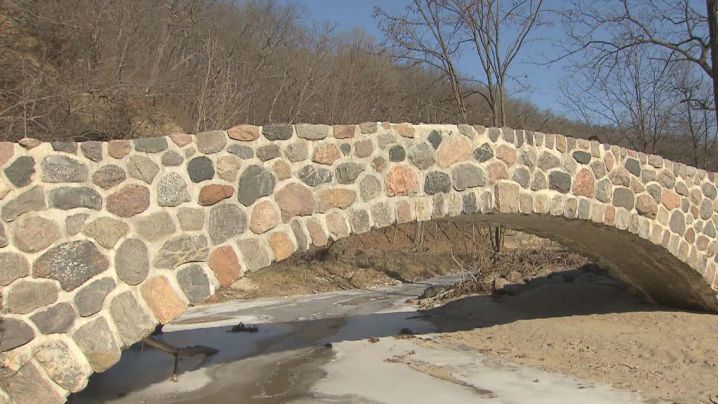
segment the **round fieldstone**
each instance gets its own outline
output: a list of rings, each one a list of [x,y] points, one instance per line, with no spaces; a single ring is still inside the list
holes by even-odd
[[[340,184],[352,184],[357,178],[364,170],[363,166],[355,162],[346,162],[338,165],[335,171],[336,173],[337,182]]]
[[[581,168],[578,172],[575,177],[573,187],[573,194],[580,196],[593,197],[595,189],[595,180],[592,173],[590,169],[586,168]]]
[[[518,157],[519,163],[524,166],[531,170],[533,170],[536,164],[537,158],[536,151],[532,148],[522,149]]]
[[[92,183],[105,190],[110,189],[119,184],[125,181],[127,177],[125,171],[119,166],[110,164],[102,167],[95,172],[92,177]]]
[[[45,278],[57,280],[65,291],[71,291],[82,285],[91,278],[105,271],[109,266],[109,261],[98,249],[94,243],[84,240],[80,240],[62,244],[47,251],[34,262],[32,272],[33,277],[40,278]]]
[[[591,154],[585,151],[574,151],[572,155],[575,161],[581,164],[588,164],[591,160]]]
[[[60,227],[52,220],[37,216],[22,216],[17,220],[14,231],[14,243],[17,248],[24,252],[32,253],[44,250],[57,240],[60,236]]]
[[[121,217],[131,217],[143,212],[149,207],[150,201],[150,193],[148,189],[139,185],[131,184],[125,186],[116,192],[107,197],[107,211]]]
[[[301,181],[310,186],[315,187],[322,184],[329,183],[332,181],[332,173],[329,169],[321,167],[316,165],[308,164],[303,167],[297,172],[297,176]]]
[[[66,303],[60,303],[33,314],[30,318],[40,331],[44,334],[64,333],[68,331],[72,326],[76,317],[76,313],[70,304]]]
[[[221,287],[226,287],[230,285],[241,276],[242,269],[239,263],[239,260],[234,249],[228,245],[223,245],[213,250],[208,261],[208,265],[214,274]]]
[[[674,210],[669,220],[669,226],[670,230],[682,236],[684,235],[686,228],[686,224],[684,214],[678,210]]]
[[[154,241],[162,239],[175,233],[176,227],[170,214],[166,211],[158,211],[143,217],[136,219],[134,225],[135,231],[144,241]]]
[[[129,140],[111,140],[108,144],[108,154],[112,157],[116,159],[121,159],[131,152],[131,144]]]
[[[163,166],[171,167],[175,166],[179,166],[183,163],[184,159],[180,154],[172,150],[166,152],[162,155],[161,162]]]
[[[268,252],[259,239],[252,238],[238,241],[238,246],[245,263],[249,271],[255,271],[271,265],[271,258]]]
[[[428,141],[435,150],[438,149],[438,148],[441,143],[443,139],[442,135],[438,131],[434,130],[432,130],[428,136],[427,139]]]
[[[549,175],[549,189],[563,193],[567,193],[571,188],[571,176],[567,173],[560,171],[552,171]]]
[[[4,169],[4,172],[8,180],[16,187],[23,187],[31,183],[35,172],[35,162],[33,158],[29,156],[19,156],[14,162]]]
[[[664,187],[670,189],[675,185],[675,177],[673,173],[667,170],[661,170],[661,171],[658,176],[657,181]]]
[[[539,169],[545,172],[549,170],[560,166],[560,162],[559,158],[552,154],[548,152],[542,152],[538,159],[538,165]]]
[[[72,141],[64,140],[54,141],[50,142],[51,146],[54,151],[64,152],[74,154],[76,153],[78,146],[76,142]]]
[[[353,234],[361,234],[371,230],[370,216],[368,211],[364,209],[353,209],[351,212],[350,221]]]
[[[323,189],[317,193],[317,211],[322,213],[334,208],[344,209],[353,204],[356,200],[356,193],[354,190],[342,188],[332,188],[328,189]]]
[[[327,125],[298,124],[300,125],[295,125],[295,129],[298,137],[309,140],[319,140],[327,138],[329,135],[331,127]]]
[[[216,153],[224,149],[227,142],[227,138],[224,131],[215,130],[217,131],[212,131],[200,133],[196,135],[196,146],[198,151],[205,154],[211,154]]]
[[[292,174],[291,167],[287,161],[283,160],[276,160],[272,166],[272,169],[277,179],[281,181],[291,178]]]
[[[533,191],[537,191],[545,189],[547,189],[548,186],[546,177],[544,173],[539,171],[536,171],[533,175],[532,181],[531,184],[531,188]]]
[[[218,157],[216,167],[217,175],[222,179],[229,182],[235,182],[241,165],[241,160],[237,156],[229,155]]]
[[[234,194],[234,190],[232,186],[226,185],[215,184],[211,184],[203,187],[200,191],[198,198],[198,204],[204,206],[210,206],[216,204],[225,199],[230,198]]]
[[[276,180],[272,173],[263,167],[258,165],[253,165],[246,168],[240,176],[237,193],[239,202],[245,206],[250,206],[258,199],[265,196],[271,195],[274,190]]]
[[[661,201],[662,189],[659,184],[654,183],[650,183],[646,188],[648,193],[656,202],[660,202]]]
[[[435,161],[435,153],[431,146],[425,143],[421,143],[411,147],[408,154],[410,162],[420,169],[420,170],[424,170],[434,165]]]
[[[393,145],[393,146],[389,148],[389,160],[392,162],[400,162],[405,160],[406,156],[406,152],[403,146],[399,145]]]
[[[531,179],[531,175],[528,168],[522,166],[515,168],[513,173],[511,179],[519,184],[523,188],[528,189],[530,184]]]
[[[484,172],[480,167],[470,164],[461,164],[452,169],[451,175],[454,188],[458,191],[462,191],[469,188],[472,188],[486,185],[486,176]]]
[[[200,209],[183,207],[179,209],[177,215],[181,229],[185,231],[196,231],[201,230],[204,226],[205,217],[205,213],[203,209]]]
[[[268,161],[277,158],[281,157],[280,147],[276,144],[270,144],[257,148],[256,152],[256,156],[262,161]]]
[[[132,292],[128,291],[115,296],[112,300],[109,306],[110,315],[114,323],[125,346],[129,346],[145,337],[155,329],[155,321],[138,303]]]
[[[623,187],[616,187],[613,191],[613,202],[612,200],[613,206],[627,208],[625,209],[629,210],[633,209],[635,203],[635,199],[633,191],[627,188]]]
[[[189,202],[191,199],[185,180],[178,174],[173,172],[164,176],[159,180],[157,188],[158,194],[158,202],[159,206],[170,207],[175,207],[185,202]]]
[[[90,367],[82,357],[82,353],[76,353],[72,343],[69,343],[62,339],[54,339],[49,342],[42,344],[35,354],[35,358],[50,378],[57,384],[69,392],[79,392],[87,385],[87,378],[91,375],[92,371]]]
[[[596,198],[600,201],[606,203],[610,201],[611,199],[613,186],[610,180],[606,178],[599,181],[596,187]]]
[[[342,157],[342,153],[335,144],[331,143],[327,143],[325,144],[320,144],[315,147],[312,156],[312,161],[319,164],[326,165],[332,165],[336,161]]]
[[[628,170],[628,172],[637,177],[640,177],[641,171],[641,166],[639,161],[635,159],[631,158],[630,158],[625,161],[624,167]]]
[[[133,140],[134,147],[137,152],[154,153],[158,153],[163,151],[167,149],[168,145],[166,137],[153,137],[151,138],[145,138]]]
[[[114,263],[116,272],[119,278],[124,282],[130,285],[136,285],[145,280],[149,272],[149,252],[147,247],[144,242],[138,239],[126,239],[117,250]]]
[[[377,172],[382,172],[386,169],[387,165],[387,160],[380,156],[378,156],[373,159],[372,160],[371,165],[373,169]]]
[[[706,220],[710,219],[713,215],[713,204],[711,200],[706,198],[704,198],[700,206],[700,210],[699,212],[702,219]]]
[[[86,224],[82,230],[83,234],[95,240],[98,244],[107,249],[112,249],[119,240],[121,238],[125,236],[129,230],[129,225],[122,221],[107,217],[100,217],[91,222]]]
[[[343,143],[341,144],[340,145],[340,149],[342,153],[346,156],[351,154],[352,149],[351,144],[347,143]]]
[[[102,152],[103,142],[97,141],[88,141],[80,144],[80,147],[84,156],[90,160],[96,162],[102,161]]]
[[[12,252],[0,252],[0,271],[0,286],[6,286],[18,279],[29,275],[30,271],[28,261],[23,255]]]
[[[211,240],[214,245],[220,244],[232,238],[242,234],[247,230],[247,216],[243,209],[237,205],[225,203],[215,206],[210,209],[208,221],[208,233]]]
[[[374,145],[371,139],[366,139],[355,142],[354,146],[355,150],[355,156],[359,158],[364,158],[368,157],[372,154],[374,149]]]
[[[484,143],[479,147],[473,150],[473,155],[476,160],[482,163],[487,161],[494,157],[494,152],[492,148],[489,143]]]
[[[717,190],[715,185],[706,182],[702,184],[701,189],[704,195],[708,198],[712,200],[716,199],[717,194]]]
[[[14,314],[24,314],[29,313],[39,308],[47,306],[57,301],[59,295],[57,286],[53,282],[37,280],[29,280],[21,279],[14,283],[8,292],[6,292],[4,306],[7,311]]]
[[[658,206],[655,200],[651,195],[645,194],[640,194],[636,199],[636,209],[639,214],[651,218],[655,218],[658,210]]]
[[[214,173],[214,169],[213,164],[211,159],[205,156],[202,156],[191,159],[187,166],[187,171],[192,182],[197,183],[207,180],[213,179]]]
[[[35,335],[33,329],[28,324],[21,320],[13,318],[3,318],[0,322],[0,352],[5,352],[24,345],[33,340]]]
[[[289,183],[275,193],[274,198],[278,205],[281,211],[283,219],[287,220],[295,216],[305,216],[310,215],[314,212],[315,206],[315,200],[311,189],[301,184],[295,183]]]
[[[65,226],[67,235],[73,236],[79,233],[84,225],[86,221],[90,214],[82,213],[72,215],[65,217]]]
[[[235,155],[244,160],[254,158],[254,151],[251,147],[237,144],[233,144],[228,147],[227,151],[230,153]]]
[[[285,155],[289,161],[294,162],[300,162],[306,160],[308,157],[308,149],[306,143],[301,141],[299,141],[287,145],[285,149]]]
[[[45,194],[41,186],[37,185],[22,193],[14,199],[9,201],[3,206],[1,215],[3,220],[7,222],[15,220],[19,216],[25,213],[33,211],[40,211],[47,208],[47,204],[45,198]]]
[[[174,269],[184,264],[194,262],[203,262],[207,260],[209,251],[207,237],[203,235],[183,235],[166,241],[157,253],[153,261],[153,265],[157,268],[162,269]]]
[[[295,250],[295,246],[289,238],[284,232],[275,232],[270,235],[268,239],[268,243],[274,255],[275,261],[281,261],[291,256],[291,255]]]
[[[43,174],[42,181],[48,183],[84,182],[88,179],[88,169],[86,165],[70,157],[62,155],[53,155],[43,158],[41,165]]]
[[[437,149],[437,156],[436,154],[437,165],[441,168],[447,168],[453,165],[467,160],[471,158],[473,154],[472,147],[472,142],[464,136],[456,134],[445,138]]]
[[[407,165],[399,165],[392,167],[385,177],[384,183],[387,195],[390,196],[406,195],[415,193],[419,191],[419,179],[414,169]],[[461,137],[465,139],[462,135]]]
[[[393,134],[389,133],[383,133],[378,135],[377,139],[380,149],[386,149],[389,145],[397,143],[396,137]]]
[[[115,289],[116,285],[115,281],[111,278],[103,278],[91,282],[79,290],[74,297],[74,302],[80,316],[85,317],[91,316],[97,313],[102,309],[106,296]]]
[[[279,224],[281,219],[279,211],[272,202],[266,200],[258,203],[253,207],[249,226],[252,231],[257,234],[261,234],[275,227]]]
[[[255,140],[259,138],[259,127],[252,125],[239,125],[229,129],[226,134],[232,139],[246,142]]]
[[[86,357],[90,365],[95,372],[101,372],[106,370],[119,361],[121,354],[120,348],[115,344],[115,337],[109,327],[104,317],[101,316],[96,319],[82,325],[73,333],[72,337]]]
[[[280,140],[287,140],[291,138],[293,133],[293,129],[291,125],[266,125],[262,127],[262,133],[265,138],[271,141]]]
[[[102,198],[98,192],[92,188],[86,187],[60,187],[50,191],[49,195],[50,205],[52,207],[64,210],[69,210],[79,208],[85,208],[99,210],[102,208]],[[109,209],[109,197],[108,199],[108,211]]]
[[[451,187],[451,180],[448,174],[438,171],[429,172],[426,176],[424,186],[424,192],[429,195],[433,195],[439,193],[446,193],[450,191]]]
[[[194,264],[179,270],[177,276],[177,280],[181,288],[191,304],[199,304],[206,300],[211,294],[210,282],[205,272],[200,265]]]
[[[359,182],[359,191],[361,199],[366,202],[378,197],[381,192],[382,186],[381,181],[375,177],[371,175],[367,175]]]

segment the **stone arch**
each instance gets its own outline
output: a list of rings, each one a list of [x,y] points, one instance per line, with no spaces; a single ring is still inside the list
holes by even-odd
[[[201,303],[219,287],[230,284],[246,271],[258,270],[317,244],[397,223],[436,220],[473,220],[500,223],[559,241],[593,257],[655,302],[718,312],[716,269],[718,206],[715,174],[623,148],[539,132],[460,125],[414,125],[371,122],[358,125],[241,125],[225,131],[132,140],[76,143],[67,141],[44,143],[25,138],[18,144],[0,142],[0,290],[3,299],[0,332],[0,398],[22,401],[62,401],[69,393],[82,389],[92,371],[101,372],[119,360],[121,350],[149,334],[157,324],[171,321],[191,305]]]

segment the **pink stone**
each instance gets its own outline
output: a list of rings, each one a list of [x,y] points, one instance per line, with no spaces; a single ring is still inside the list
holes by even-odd
[[[14,154],[14,144],[9,142],[0,142],[0,166],[4,165]]]
[[[413,194],[419,191],[419,183],[418,176],[414,169],[407,165],[398,165],[391,168],[391,170],[386,174],[385,181],[385,188],[388,196],[392,196]]]
[[[515,163],[517,158],[517,153],[515,148],[505,145],[500,145],[497,149],[496,153],[496,157],[500,160],[504,162],[509,167]]]
[[[271,201],[265,200],[256,204],[253,209],[250,220],[250,228],[255,234],[260,234],[272,229],[280,223],[280,212]]]
[[[227,185],[211,184],[203,187],[200,192],[198,200],[198,203],[203,206],[210,206],[230,197],[234,194],[234,187]]]
[[[281,210],[283,220],[286,221],[295,216],[304,216],[311,215],[315,209],[315,201],[313,193],[310,189],[302,184],[296,183],[290,183],[275,193],[274,198]]]
[[[277,261],[281,261],[289,257],[294,253],[295,249],[294,245],[287,235],[283,232],[275,232],[270,235],[269,240],[269,244],[274,254],[274,256]]]
[[[336,145],[332,144],[322,144],[315,147],[313,155],[312,160],[319,164],[328,165],[332,165],[334,162],[342,157],[342,153]]]
[[[508,179],[508,175],[506,166],[501,162],[496,161],[488,165],[487,169],[489,184],[493,184],[500,180],[504,179]]]
[[[664,189],[661,195],[661,203],[669,210],[674,209],[680,207],[681,203],[681,197],[676,193],[672,191]]]
[[[164,276],[157,276],[147,280],[140,288],[143,298],[152,311],[157,320],[163,325],[173,320],[186,311],[187,305],[178,295]]]
[[[229,286],[241,276],[241,267],[236,253],[232,247],[227,245],[224,245],[217,248],[211,252],[208,262],[209,267],[214,273],[221,286],[225,287]]]
[[[259,127],[252,125],[238,125],[227,130],[228,136],[232,139],[240,141],[251,141],[255,140],[259,138]]]
[[[170,135],[169,134],[170,139],[180,148],[192,142],[193,138],[192,139],[192,135],[188,134],[180,133],[174,133]]]
[[[108,196],[106,200],[106,207],[107,211],[121,217],[131,217],[143,212],[148,209],[150,202],[150,191],[146,188],[139,185],[132,184],[124,187],[118,191]]]
[[[340,139],[354,138],[356,129],[356,125],[333,125],[333,133],[335,138]]]
[[[324,230],[318,220],[311,218],[306,223],[306,227],[308,231],[314,245],[318,247],[322,247],[328,244],[328,239]]]
[[[131,149],[131,144],[129,140],[111,140],[108,145],[108,154],[112,157],[116,159],[121,159],[125,156],[130,153]]]
[[[408,123],[402,123],[394,125],[394,126],[395,131],[401,136],[407,138],[414,138],[415,134],[415,129],[412,124]]]
[[[592,174],[590,170],[583,167],[576,175],[573,185],[573,193],[578,196],[582,196],[591,197],[594,195],[595,187],[595,181]]]
[[[437,151],[437,164],[442,168],[446,168],[463,161],[466,161],[472,158],[472,144],[470,140],[464,136],[459,134],[450,136],[444,138]]]

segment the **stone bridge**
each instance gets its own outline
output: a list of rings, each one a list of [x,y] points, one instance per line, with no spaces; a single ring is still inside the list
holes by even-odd
[[[102,372],[117,362],[123,349],[147,336],[156,326],[173,320],[191,305],[200,304],[219,287],[230,285],[246,271],[255,271],[315,245],[398,223],[435,220],[468,220],[498,223],[559,241],[591,257],[657,303],[713,312],[718,311],[716,271],[718,212],[717,175],[660,158],[610,145],[529,131],[472,126],[372,123],[357,125],[302,125],[238,126],[225,131],[134,140],[42,143],[32,139],[0,144],[0,314],[0,402],[37,403],[63,402],[68,394],[83,389],[91,372]]]

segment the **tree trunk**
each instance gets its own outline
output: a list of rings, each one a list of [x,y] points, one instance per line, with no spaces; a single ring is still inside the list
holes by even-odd
[[[718,125],[718,30],[718,2],[715,0],[706,0],[707,10],[707,17],[709,30],[711,53],[711,73],[713,85],[714,106],[716,113],[716,119]]]

